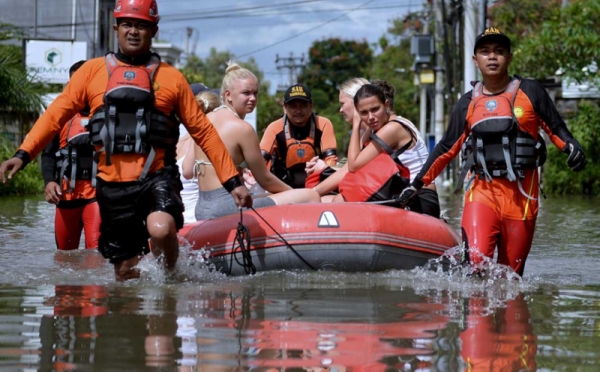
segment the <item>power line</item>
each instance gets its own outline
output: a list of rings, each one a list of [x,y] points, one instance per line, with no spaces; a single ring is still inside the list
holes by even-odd
[[[268,9],[262,12],[258,13],[223,14],[207,15],[206,14],[198,15],[188,14],[175,19],[164,17],[165,19],[163,23],[176,22],[190,20],[215,19],[230,18],[239,18],[260,17],[271,16],[294,15],[302,13],[313,13],[336,12],[341,12],[348,11],[348,13],[356,10],[379,9],[407,8],[411,8],[412,4],[403,4],[399,5],[388,5],[369,7],[361,6],[350,9],[330,8],[323,8],[312,10],[294,10],[284,11],[270,10]],[[364,4],[371,3],[368,2]]]
[[[339,19],[360,8],[371,3],[376,0],[369,0],[363,4],[344,13],[340,15],[311,28],[293,35],[271,44],[248,53],[238,56],[238,58],[242,58],[253,54],[262,51],[290,40],[299,36],[307,33],[324,26],[335,21],[335,20]]]

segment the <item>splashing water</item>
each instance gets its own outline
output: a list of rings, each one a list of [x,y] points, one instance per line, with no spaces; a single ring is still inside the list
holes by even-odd
[[[155,258],[149,253],[137,266],[141,273],[141,281],[146,281],[155,284],[184,283],[187,282],[213,282],[223,279],[226,275],[217,271],[214,264],[209,259],[210,251],[204,248],[197,250],[192,249],[192,245],[184,238],[179,235],[179,257],[175,269],[171,272],[167,272],[162,264],[163,254]]]

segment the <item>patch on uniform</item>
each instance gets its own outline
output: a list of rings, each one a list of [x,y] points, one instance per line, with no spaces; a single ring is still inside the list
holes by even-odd
[[[82,127],[86,127],[88,125],[89,121],[89,119],[81,119],[80,124]]]
[[[305,154],[305,150],[303,149],[297,149],[297,155],[299,158],[303,158]]]
[[[160,88],[160,84],[156,81],[154,81],[153,84],[153,89],[154,91],[158,91]]]
[[[490,100],[486,102],[486,109],[491,112],[495,110],[497,107],[497,101],[495,100]]]
[[[136,75],[134,71],[128,70],[124,72],[124,78],[129,81],[134,79]]]
[[[524,114],[524,110],[523,108],[519,106],[515,106],[514,109],[514,114],[516,118],[519,118],[523,116]]]

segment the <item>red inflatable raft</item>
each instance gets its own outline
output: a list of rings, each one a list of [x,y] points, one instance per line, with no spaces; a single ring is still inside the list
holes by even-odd
[[[240,225],[240,213],[214,219],[201,221],[186,226],[179,232],[192,246],[194,250],[204,249],[209,252],[209,259],[219,270],[232,275],[242,275],[254,268],[258,271],[283,270],[330,270],[348,272],[371,272],[392,269],[410,269],[424,265],[428,260],[441,256],[445,251],[458,245],[460,241],[459,235],[443,220],[392,207],[363,203],[316,203],[283,205],[243,212],[242,223],[250,237],[250,244],[244,239],[236,239]]]

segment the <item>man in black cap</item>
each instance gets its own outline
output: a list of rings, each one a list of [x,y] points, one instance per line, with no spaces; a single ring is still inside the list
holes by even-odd
[[[454,109],[445,135],[430,154],[426,163],[411,185],[402,191],[399,200],[403,205],[424,186],[433,182],[449,162],[462,151],[463,168],[459,179],[458,192],[467,174],[472,174],[467,186],[461,225],[465,250],[465,260],[473,265],[475,270],[481,270],[479,266],[485,257],[492,259],[498,247],[498,263],[510,266],[517,274],[522,275],[532,243],[539,204],[538,199],[540,182],[538,168],[546,159],[545,143],[538,130],[543,129],[555,146],[568,155],[567,164],[575,172],[581,171],[587,165],[584,150],[568,129],[544,87],[536,80],[509,75],[508,68],[512,60],[510,39],[496,28],[488,28],[476,38],[473,60],[481,72],[484,81],[475,83],[473,89],[462,96]]]
[[[284,116],[270,124],[267,128],[260,143],[261,152],[266,161],[270,164],[272,172],[279,178],[294,188],[304,188],[307,175],[305,171],[306,163],[316,156],[320,157],[328,166],[337,164],[337,145],[332,123],[327,118],[314,114],[310,90],[305,85],[297,84],[287,89],[284,95]]]

